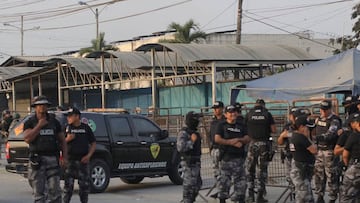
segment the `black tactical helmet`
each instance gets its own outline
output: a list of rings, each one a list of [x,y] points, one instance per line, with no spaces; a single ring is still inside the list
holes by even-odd
[[[47,106],[51,105],[51,102],[49,102],[46,96],[40,95],[41,96],[34,97],[33,101],[31,106],[34,107],[37,105],[47,105]]]
[[[199,122],[199,118],[202,117],[202,114],[196,113],[193,111],[191,111],[187,113],[185,117],[185,123],[187,127],[193,130],[196,130],[198,126]]]

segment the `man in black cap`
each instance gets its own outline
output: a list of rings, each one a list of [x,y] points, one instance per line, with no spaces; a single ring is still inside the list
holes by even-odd
[[[183,168],[184,175],[183,182],[183,203],[194,203],[202,184],[200,173],[201,161],[201,138],[200,134],[197,129],[200,121],[199,120],[202,115],[191,111],[186,114],[185,119],[185,127],[181,129],[178,135],[177,140],[177,149],[181,156],[181,165]]]
[[[349,122],[353,131],[346,142],[342,155],[344,163],[347,167],[343,180],[340,193],[340,201],[338,202],[344,203],[348,203],[359,202],[360,198],[360,113],[354,113],[349,116]]]
[[[245,124],[248,130],[248,134],[251,139],[248,150],[246,162],[249,198],[249,201],[254,201],[255,176],[256,172],[256,165],[259,164],[260,171],[258,180],[259,184],[258,192],[256,202],[260,203],[269,201],[264,198],[264,194],[266,190],[265,186],[267,179],[267,171],[268,165],[272,156],[271,154],[272,150],[272,146],[271,133],[276,133],[276,128],[274,119],[272,115],[265,107],[265,103],[263,99],[257,99],[254,107],[249,112],[245,117]]]
[[[295,199],[297,203],[313,203],[314,201],[311,185],[311,181],[314,167],[315,155],[317,152],[316,144],[315,146],[310,139],[310,133],[308,127],[309,123],[307,115],[302,115],[295,118],[294,125],[293,124],[294,130],[293,134],[290,140],[290,150],[293,156],[290,176],[293,183],[295,187]]]
[[[59,161],[60,149],[61,149],[63,156],[60,162],[61,165],[66,166],[67,158],[67,147],[62,129],[60,123],[56,120],[54,115],[47,112],[49,104],[51,104],[45,96],[38,96],[33,101],[32,105],[35,109],[35,115],[34,115],[24,123],[24,141],[29,144],[30,157],[29,158],[29,173],[28,178],[33,190],[34,203],[43,203],[47,202],[58,203],[62,203],[60,181],[60,170]],[[47,188],[47,195],[45,195],[45,188]]]
[[[88,199],[90,179],[89,172],[89,162],[92,156],[95,151],[96,145],[96,140],[91,128],[88,125],[81,122],[81,114],[79,110],[75,108],[71,108],[67,113],[67,118],[68,124],[66,127],[66,132],[65,138],[68,148],[68,157],[69,161],[68,166],[65,171],[64,196],[64,203],[69,203],[71,199],[73,191],[74,185],[74,178],[78,179],[79,189],[79,194],[81,203],[87,203]]]
[[[294,107],[290,109],[288,119],[289,117],[289,123],[286,124],[283,130],[279,136],[277,141],[278,145],[285,145],[285,151],[281,151],[281,157],[282,161],[285,165],[286,173],[286,178],[289,184],[290,188],[294,188],[294,186],[290,178],[291,164],[293,156],[290,150],[290,140],[293,134],[295,127],[295,121],[297,117],[302,116],[308,116],[310,115],[310,111],[306,109],[297,107]]]
[[[217,129],[215,136],[215,142],[219,145],[221,153],[220,154],[220,177],[218,183],[218,188],[219,192],[218,197],[220,199],[220,203],[225,203],[226,199],[230,198],[237,203],[245,203],[246,184],[245,167],[244,167],[246,155],[245,150],[245,146],[250,140],[247,134],[244,124],[236,122],[237,117],[237,113],[236,108],[232,105],[230,105],[225,107],[225,114],[226,120],[218,124]],[[232,179],[234,184],[234,194],[231,198],[229,192],[231,185]]]
[[[317,199],[317,203],[321,203],[324,202],[324,195],[327,181],[329,190],[329,198],[331,203],[336,201],[339,189],[339,176],[338,172],[339,158],[334,155],[334,148],[338,139],[338,131],[341,127],[341,119],[332,112],[332,104],[331,100],[323,100],[320,104],[320,117],[316,119],[315,124],[316,125],[314,130],[316,142],[318,149],[318,153],[316,156],[314,177],[315,187],[315,192],[318,196]]]
[[[213,115],[212,120],[210,124],[210,137],[209,141],[210,145],[210,153],[212,158],[213,164],[215,183],[214,187],[215,186],[216,186],[219,176],[219,156],[220,152],[219,151],[219,147],[214,141],[216,130],[218,123],[219,123],[225,120],[225,117],[223,112],[224,106],[223,102],[219,101],[215,101],[212,107],[213,111]],[[210,196],[214,198],[218,197],[217,196],[217,193],[215,193]]]

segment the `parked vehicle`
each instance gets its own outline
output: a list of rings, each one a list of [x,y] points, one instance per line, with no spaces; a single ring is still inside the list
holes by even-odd
[[[180,164],[180,157],[176,149],[176,137],[169,137],[167,130],[163,130],[156,124],[147,118],[139,115],[132,115],[125,113],[104,113],[82,112],[81,118],[82,122],[87,123],[95,134],[97,143],[95,152],[90,162],[91,188],[91,192],[98,193],[105,191],[111,178],[119,177],[124,182],[130,184],[135,184],[139,183],[146,177],[155,177],[168,176],[173,183],[178,185],[182,184],[182,170]],[[9,172],[21,174],[27,177],[28,159],[29,151],[28,144],[24,143],[23,132],[24,122],[31,116],[27,116],[10,131],[8,141],[6,145],[6,156],[8,163],[5,168]],[[65,112],[53,112],[63,127],[66,122]]]

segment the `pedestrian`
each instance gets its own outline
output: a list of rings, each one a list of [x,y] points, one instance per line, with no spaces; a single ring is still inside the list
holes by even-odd
[[[33,198],[35,203],[46,203],[44,202],[59,203],[62,201],[60,183],[60,169],[59,162],[63,166],[65,166],[67,162],[67,148],[64,135],[60,123],[56,119],[54,114],[49,114],[47,111],[49,105],[51,104],[45,96],[38,96],[33,101],[32,105],[35,109],[35,114],[28,119],[24,124],[24,141],[29,144],[29,171],[28,178],[33,190]],[[62,159],[59,161],[60,150],[62,151],[63,155]],[[45,196],[45,190],[47,190],[47,194]]]
[[[313,203],[314,201],[311,185],[311,181],[314,169],[315,155],[317,151],[316,145],[310,140],[310,134],[309,130],[307,126],[310,124],[307,118],[307,115],[303,115],[296,118],[294,128],[293,134],[291,138],[290,147],[293,157],[290,176],[295,187],[295,203]]]
[[[237,203],[245,203],[246,184],[245,167],[245,146],[250,140],[247,134],[246,129],[242,123],[236,122],[237,116],[237,112],[235,106],[230,105],[225,107],[225,114],[226,120],[218,124],[217,129],[215,136],[215,143],[219,144],[220,154],[220,177],[218,183],[218,191],[219,189],[218,198],[220,199],[220,203],[225,203],[228,198]],[[229,193],[232,180],[234,184],[234,194],[231,198]]]
[[[219,150],[219,146],[214,142],[214,138],[216,133],[217,124],[225,120],[225,117],[223,112],[224,106],[223,102],[219,101],[215,101],[212,107],[213,111],[213,115],[212,120],[210,124],[210,137],[209,141],[210,145],[210,154],[213,162],[213,166],[215,182],[215,187],[217,183],[219,176],[219,154],[220,154]],[[211,195],[209,197],[216,198],[218,194],[217,193],[217,192]]]
[[[66,127],[65,138],[68,148],[68,166],[65,171],[64,178],[65,178],[64,187],[64,192],[63,203],[69,203],[71,199],[73,193],[74,185],[74,179],[78,179],[79,189],[79,194],[81,203],[88,203],[88,198],[90,181],[89,170],[89,162],[95,150],[96,146],[96,140],[94,135],[91,129],[88,125],[81,122],[81,112],[75,108],[71,108],[67,113],[67,120],[68,124]]]
[[[259,184],[258,192],[256,202],[269,202],[264,197],[266,189],[265,186],[267,180],[268,172],[267,174],[268,165],[272,158],[272,146],[271,133],[276,133],[276,128],[274,119],[272,115],[265,107],[265,101],[262,99],[257,99],[254,107],[249,112],[245,117],[245,124],[248,130],[248,134],[251,139],[248,150],[246,162],[246,167],[248,186],[249,197],[248,198],[250,202],[254,202],[255,177],[256,173],[256,165],[258,164],[260,169],[258,178]]]
[[[360,113],[352,113],[349,118],[350,124],[353,130],[353,132],[348,138],[345,145],[342,156],[345,166],[347,166],[347,170],[345,172],[344,177],[341,188],[340,201],[342,203],[351,203],[360,202]]]
[[[186,114],[185,119],[185,127],[181,129],[178,135],[177,140],[177,149],[181,156],[181,165],[183,169],[183,203],[193,203],[195,200],[202,185],[202,182],[200,174],[201,162],[201,138],[200,134],[197,129],[199,124],[199,120],[202,115],[191,111]]]
[[[330,203],[332,203],[336,201],[339,190],[339,175],[338,173],[339,157],[334,155],[334,148],[337,142],[338,136],[338,132],[341,128],[341,119],[332,112],[332,104],[330,100],[323,100],[320,104],[320,117],[316,119],[315,124],[315,136],[318,152],[316,156],[314,177],[315,187],[315,192],[317,195],[317,203],[323,203],[326,185],[326,181],[328,183],[329,191],[329,195]]]

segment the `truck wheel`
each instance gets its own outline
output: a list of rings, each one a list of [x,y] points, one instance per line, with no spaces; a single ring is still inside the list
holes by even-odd
[[[109,167],[105,161],[99,159],[95,159],[90,162],[90,177],[91,181],[90,186],[90,192],[93,193],[101,193],[105,191],[109,183],[110,179],[110,174]]]
[[[172,182],[173,183],[177,185],[182,185],[183,183],[183,169],[180,163],[180,157],[177,157],[175,161],[172,165],[168,172],[169,178]]]
[[[135,176],[131,177],[120,177],[120,178],[124,183],[131,184],[137,184],[141,182],[144,178],[145,177],[139,176]]]

